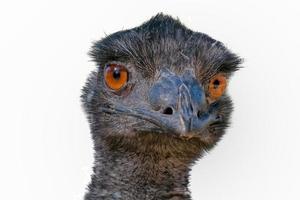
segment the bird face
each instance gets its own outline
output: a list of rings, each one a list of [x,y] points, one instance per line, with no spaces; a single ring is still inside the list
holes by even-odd
[[[125,64],[114,64],[110,63],[105,66],[103,74],[104,84],[105,90],[122,98],[114,99],[109,106],[100,107],[101,111],[108,114],[116,114],[123,118],[129,116],[134,119],[138,119],[155,126],[153,127],[140,126],[136,129],[126,129],[127,131],[137,133],[145,132],[173,134],[181,136],[196,135],[203,134],[209,126],[222,120],[222,116],[218,113],[218,109],[217,103],[208,103],[209,98],[219,98],[223,93],[225,89],[226,77],[219,74],[213,78],[214,82],[211,82],[208,91],[208,97],[206,96],[204,87],[196,77],[193,68],[185,68],[184,72],[179,75],[170,70],[168,67],[163,67],[157,71],[155,77],[150,84],[145,79],[144,82],[136,80],[136,77],[131,75],[131,71],[135,69],[128,70]],[[137,89],[141,84],[144,91]],[[216,90],[220,90],[219,94],[214,94]],[[132,79],[128,84],[128,76]]]
[[[221,43],[204,34],[191,31],[178,21],[168,16],[159,14],[140,26],[132,29],[115,33],[95,43],[90,53],[97,65],[97,71],[92,73],[83,90],[83,104],[91,124],[92,131],[94,138],[111,136],[130,137],[148,135],[155,138],[168,138],[172,140],[183,140],[187,141],[192,138],[197,140],[207,145],[214,145],[223,134],[227,126],[232,108],[232,103],[226,92],[228,81],[233,72],[237,70],[241,60]]]

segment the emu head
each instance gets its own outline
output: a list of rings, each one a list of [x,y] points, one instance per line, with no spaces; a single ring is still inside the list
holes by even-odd
[[[231,100],[226,91],[231,76],[239,67],[241,59],[229,50],[220,42],[202,33],[193,31],[187,28],[177,20],[165,15],[159,14],[140,26],[135,28],[114,33],[94,43],[90,54],[97,66],[96,71],[92,72],[83,90],[82,101],[90,123],[96,149],[103,142],[109,144],[110,148],[139,152],[166,152],[170,154],[193,158],[201,152],[214,146],[224,133],[225,129],[228,125],[233,106]]]

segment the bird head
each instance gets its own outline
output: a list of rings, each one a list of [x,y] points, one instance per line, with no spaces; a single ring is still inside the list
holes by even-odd
[[[120,31],[107,36],[99,41],[95,42],[90,53],[97,66],[97,70],[92,72],[84,88],[82,97],[83,105],[91,125],[92,134],[96,144],[101,140],[105,141],[114,138],[114,146],[135,144],[141,148],[158,145],[167,147],[179,145],[181,149],[194,147],[200,149],[212,147],[222,136],[228,124],[232,110],[232,103],[226,91],[231,76],[239,67],[241,59],[229,50],[220,42],[203,33],[195,32],[187,28],[178,20],[166,15],[159,14],[140,26],[132,29]]]

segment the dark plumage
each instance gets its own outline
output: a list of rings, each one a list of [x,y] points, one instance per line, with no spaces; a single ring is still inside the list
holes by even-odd
[[[227,79],[238,69],[241,59],[230,51],[220,42],[202,33],[192,31],[170,16],[159,14],[142,25],[133,29],[116,32],[95,43],[92,48],[90,54],[97,65],[97,70],[91,74],[83,90],[82,102],[90,124],[92,136],[94,141],[95,157],[94,173],[85,198],[86,200],[117,199],[140,200],[147,199],[190,199],[188,187],[189,171],[194,162],[206,151],[210,149],[219,141],[228,125],[232,107],[232,103],[226,92],[217,98],[211,98],[209,86],[213,77],[219,74]],[[128,72],[128,80],[120,90],[112,90],[106,81],[106,68],[111,66],[125,66]],[[114,74],[115,81],[119,81],[120,74]],[[212,84],[220,84],[218,80]]]

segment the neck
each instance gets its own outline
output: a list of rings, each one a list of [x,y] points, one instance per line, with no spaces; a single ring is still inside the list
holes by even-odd
[[[117,138],[116,137],[103,140],[96,147],[96,153],[94,170],[94,174],[85,200],[114,199],[129,199],[133,200],[150,199],[191,199],[188,188],[190,167],[193,162],[196,155],[200,155],[198,150],[197,153],[191,144],[189,148],[195,155],[188,151],[188,155],[182,150],[181,141],[179,140],[172,144],[168,141],[168,146],[164,143],[162,139],[149,142],[149,137],[145,143],[145,138],[134,139],[137,143],[128,140],[128,138]]]

